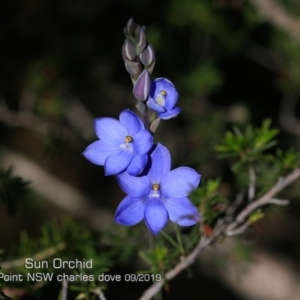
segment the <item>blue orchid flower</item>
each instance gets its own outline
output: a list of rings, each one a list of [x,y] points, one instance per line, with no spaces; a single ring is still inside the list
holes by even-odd
[[[145,219],[146,225],[153,234],[157,234],[167,223],[168,219],[182,226],[190,226],[195,224],[201,219],[198,210],[190,201],[187,197],[198,186],[201,176],[194,170],[188,167],[180,167],[171,171],[171,158],[168,149],[160,144],[159,143],[151,154],[151,162],[149,170],[145,176],[134,177],[125,172],[117,176],[119,184],[122,189],[127,195],[118,206],[115,217],[115,221],[126,226],[131,226],[136,224]]]
[[[168,119],[176,117],[181,111],[181,109],[175,106],[178,100],[178,93],[175,87],[172,82],[165,78],[158,78],[153,81],[151,86],[150,95],[147,101],[147,105],[154,111],[155,111],[160,119]]]
[[[95,130],[96,134],[100,140],[94,142],[86,148],[83,154],[88,160],[95,164],[104,166],[105,170],[105,175],[115,175],[127,170],[130,175],[138,175],[144,168],[148,161],[148,153],[153,144],[153,138],[150,132],[146,128],[138,116],[129,110],[125,110],[120,113],[119,120],[107,117],[99,118],[95,120]]]

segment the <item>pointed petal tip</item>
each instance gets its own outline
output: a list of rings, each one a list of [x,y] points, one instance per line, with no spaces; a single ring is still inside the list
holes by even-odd
[[[126,196],[121,202],[118,207],[115,215],[114,220],[115,221],[120,224],[127,226],[132,226],[137,224],[143,220],[144,216],[145,199],[141,198],[133,198],[129,196]]]
[[[152,233],[156,235],[157,234],[165,227],[168,221],[169,217],[168,212],[160,200],[149,200],[146,205],[144,213],[144,216],[145,222],[147,226]]]
[[[157,236],[157,235],[160,231],[159,229],[157,232],[155,231],[147,225],[147,222],[146,225],[149,230],[153,235]]]

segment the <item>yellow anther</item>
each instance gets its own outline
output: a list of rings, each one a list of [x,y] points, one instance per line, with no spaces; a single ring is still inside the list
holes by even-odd
[[[127,143],[131,143],[133,140],[134,139],[130,136],[126,136],[125,139],[126,144]]]
[[[166,96],[167,96],[167,92],[165,90],[161,90],[160,93],[161,95]]]
[[[160,185],[158,184],[154,184],[153,183],[152,188],[154,191],[158,191],[160,189]]]

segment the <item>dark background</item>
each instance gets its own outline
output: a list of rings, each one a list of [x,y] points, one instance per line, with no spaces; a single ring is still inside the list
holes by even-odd
[[[296,118],[299,114],[298,100],[300,91],[300,60],[299,41],[287,31],[266,20],[252,1],[234,0],[172,0],[156,1],[42,0],[12,0],[0,5],[0,118],[1,160],[3,166],[13,165],[15,174],[32,181],[35,175],[19,171],[15,155],[19,155],[21,160],[38,167],[55,180],[73,188],[87,199],[89,208],[94,207],[109,214],[99,217],[99,223],[92,221],[87,213],[82,213],[71,204],[54,201],[61,192],[61,186],[52,186],[50,193],[42,193],[43,187],[29,199],[30,206],[19,205],[13,216],[9,214],[4,204],[1,207],[0,247],[9,252],[17,246],[21,231],[27,230],[32,237],[39,236],[39,227],[47,220],[69,215],[95,230],[101,230],[109,221],[123,195],[113,177],[105,177],[102,168],[91,164],[81,154],[87,145],[96,139],[93,130],[93,119],[102,116],[118,117],[120,111],[126,108],[134,109],[135,101],[132,95],[131,81],[125,69],[121,54],[121,46],[124,40],[123,29],[129,17],[146,26],[148,40],[154,47],[157,59],[153,77],[166,77],[176,85],[180,95],[178,105],[183,111],[178,118],[162,122],[155,139],[164,143],[172,152],[173,166],[188,165],[196,169],[205,178],[223,178],[222,190],[226,196],[230,195],[234,181],[228,162],[218,160],[214,147],[221,143],[225,131],[237,125],[242,128],[249,124],[259,127],[263,119],[270,118],[273,126],[281,130],[278,140],[281,148],[299,147],[300,132]],[[299,188],[295,187],[291,192],[292,204],[287,208],[280,208],[259,224],[260,230],[252,229],[243,239],[252,244],[254,250],[288,258],[294,269],[300,257],[299,229]],[[193,280],[183,274],[171,283],[171,294],[165,299],[198,299],[202,297],[209,299],[237,299],[235,288],[227,285],[220,276],[208,274],[200,266],[195,266]],[[145,287],[132,284],[124,286],[113,285],[107,292],[107,299],[137,299]],[[297,17],[300,24],[300,5],[296,0],[277,1],[292,18]],[[134,271],[134,267],[127,266],[115,273]],[[243,295],[241,299],[251,299],[249,295]],[[46,187],[50,184],[45,178],[44,183]]]

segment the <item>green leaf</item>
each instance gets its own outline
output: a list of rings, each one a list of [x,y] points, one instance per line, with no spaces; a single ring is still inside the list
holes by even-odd
[[[249,217],[248,222],[251,223],[256,223],[256,222],[264,217],[264,215],[261,209],[258,209],[252,213]]]
[[[216,151],[220,153],[219,157],[224,158],[233,157],[240,158],[243,163],[240,163],[246,165],[255,161],[259,159],[262,152],[274,146],[277,142],[273,138],[280,132],[276,129],[271,129],[271,120],[267,119],[268,120],[264,120],[260,128],[254,128],[251,126],[247,126],[245,130],[243,131],[236,127],[234,127],[232,132],[226,132],[225,137],[223,144],[216,146]],[[233,169],[237,171],[241,165],[236,165]]]

